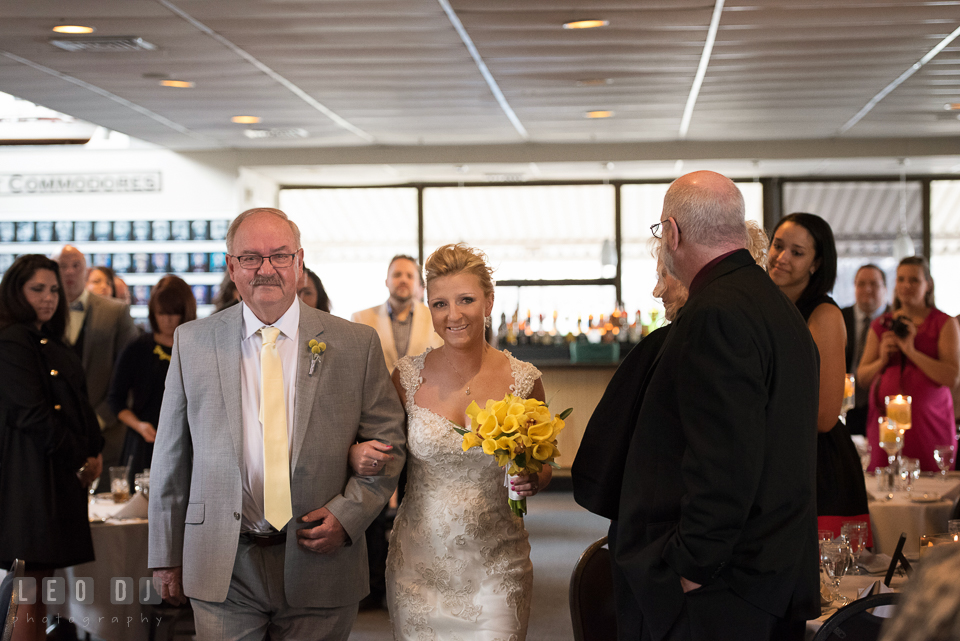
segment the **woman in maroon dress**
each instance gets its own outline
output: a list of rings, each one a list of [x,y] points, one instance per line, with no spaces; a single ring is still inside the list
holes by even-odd
[[[871,468],[887,465],[886,454],[879,446],[878,419],[885,416],[884,396],[907,395],[912,397],[912,427],[905,432],[902,456],[920,459],[921,470],[934,471],[938,469],[933,453],[937,446],[957,443],[951,388],[956,385],[960,371],[960,329],[956,320],[936,308],[934,301],[934,285],[926,259],[922,257],[907,257],[898,265],[892,313],[884,314],[872,323],[857,374],[859,379],[870,386],[867,435],[872,447]],[[904,328],[899,336],[894,329],[894,319],[903,321]]]

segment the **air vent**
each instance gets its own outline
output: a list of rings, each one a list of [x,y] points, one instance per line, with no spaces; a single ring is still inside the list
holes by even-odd
[[[302,138],[306,138],[309,134],[305,129],[299,128],[275,128],[271,129],[247,129],[243,132],[245,136],[252,139],[275,138],[285,139]]]
[[[70,52],[117,52],[140,51],[154,51],[157,47],[139,37],[131,36],[103,36],[99,37],[73,38],[67,39],[54,39],[50,41],[53,45]]]

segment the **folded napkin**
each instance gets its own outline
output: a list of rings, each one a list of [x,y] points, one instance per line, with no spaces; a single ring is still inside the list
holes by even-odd
[[[148,501],[141,493],[137,492],[121,509],[111,517],[119,520],[132,519],[146,519],[148,516]]]
[[[889,567],[891,560],[890,556],[882,553],[874,554],[867,550],[863,550],[859,560],[859,565],[870,574],[874,574],[885,573]]]
[[[858,600],[868,596],[895,592],[895,590],[885,585],[882,581],[878,580],[871,585],[859,591],[857,599]],[[888,618],[893,616],[895,606],[889,605],[873,608],[872,614],[881,618]]]

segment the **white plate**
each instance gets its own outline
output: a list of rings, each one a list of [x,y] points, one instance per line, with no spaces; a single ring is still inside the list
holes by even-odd
[[[925,493],[911,496],[909,500],[916,503],[927,503],[938,502],[942,500],[942,496],[938,493]]]

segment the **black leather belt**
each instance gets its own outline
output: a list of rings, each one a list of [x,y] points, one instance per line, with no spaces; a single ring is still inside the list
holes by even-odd
[[[252,532],[244,532],[240,534],[240,539],[253,544],[259,547],[268,547],[278,545],[285,543],[287,535],[285,531],[268,534],[264,534]]]

